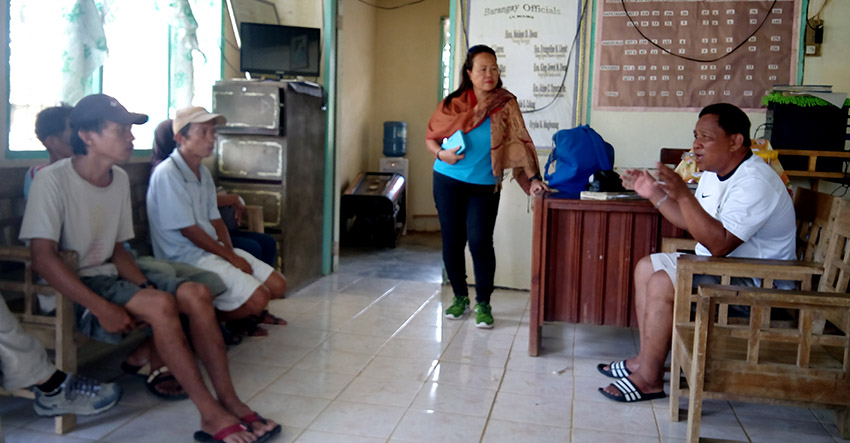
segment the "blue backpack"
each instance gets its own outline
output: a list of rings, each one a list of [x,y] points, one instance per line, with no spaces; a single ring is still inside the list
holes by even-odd
[[[591,175],[599,170],[611,170],[614,162],[614,148],[609,143],[605,142],[599,134],[587,125],[581,125],[571,129],[564,129],[555,133],[553,137],[554,147],[546,163],[544,177],[549,186],[569,195],[577,197],[585,188]],[[555,160],[554,172],[550,173],[550,164]]]

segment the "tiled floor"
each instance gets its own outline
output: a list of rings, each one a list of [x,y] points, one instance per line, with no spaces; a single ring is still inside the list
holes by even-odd
[[[493,296],[496,329],[477,330],[469,319],[450,322],[441,315],[452,294],[440,285],[441,269],[434,236],[408,236],[396,250],[344,252],[340,271],[272,304],[270,309],[290,321],[286,327],[271,327],[270,337],[250,340],[229,350],[235,387],[253,408],[285,425],[279,442],[621,442],[683,442],[686,422],[670,422],[667,400],[631,405],[617,404],[602,397],[595,390],[610,381],[595,370],[596,363],[629,356],[636,352],[636,333],[628,329],[552,323],[544,328],[544,355],[534,358],[527,356],[529,293],[499,289]],[[190,441],[200,418],[189,401],[171,403],[158,400],[145,391],[141,379],[125,376],[118,379],[127,393],[119,406],[104,415],[81,419],[77,430],[62,438],[52,434],[52,420],[35,417],[27,400],[0,399],[0,412],[7,442],[161,442]],[[701,437],[719,440],[775,442],[840,442],[829,411],[713,401],[704,406]],[[116,362],[102,362],[86,371],[103,378],[115,373]]]

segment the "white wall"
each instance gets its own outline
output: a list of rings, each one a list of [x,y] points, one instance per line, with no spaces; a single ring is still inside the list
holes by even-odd
[[[590,116],[590,125],[608,142],[615,148],[615,168],[639,167],[644,168],[654,168],[659,158],[659,151],[662,147],[679,148],[690,148],[693,141],[693,130],[697,120],[698,112],[650,112],[606,111],[592,110]],[[765,112],[752,112],[748,114],[754,129],[765,121]]]

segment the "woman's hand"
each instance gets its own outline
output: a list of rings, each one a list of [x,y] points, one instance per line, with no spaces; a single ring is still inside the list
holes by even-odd
[[[465,158],[465,154],[459,155],[455,153],[461,148],[459,146],[449,149],[442,149],[438,152],[437,159],[451,165],[452,165]]]
[[[535,180],[530,183],[529,191],[531,195],[539,195],[545,192],[549,192],[550,190],[548,186],[541,180]]]

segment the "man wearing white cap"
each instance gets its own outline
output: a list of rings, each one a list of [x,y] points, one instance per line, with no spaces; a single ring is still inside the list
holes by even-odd
[[[225,117],[207,112],[203,107],[189,107],[177,111],[172,126],[178,146],[169,157],[157,166],[152,175],[147,195],[147,208],[151,229],[154,254],[158,258],[182,262],[219,274],[228,290],[215,298],[213,303],[221,313],[221,320],[233,320],[262,314],[270,299],[282,297],[286,289],[286,281],[283,275],[247,252],[233,247],[227,228],[222,220],[217,206],[215,186],[210,172],[201,161],[212,154],[216,138],[216,126],[226,123]]]

